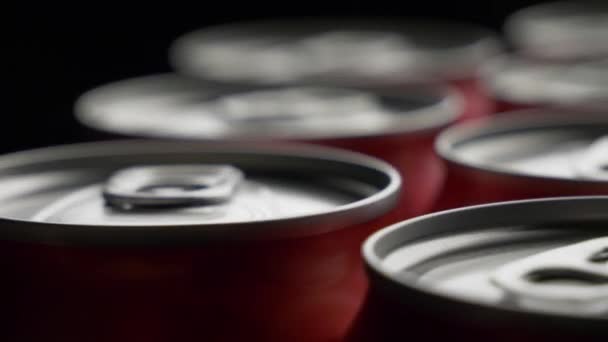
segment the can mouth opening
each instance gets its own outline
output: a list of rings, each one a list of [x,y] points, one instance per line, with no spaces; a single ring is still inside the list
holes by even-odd
[[[599,286],[608,284],[608,277],[606,277],[577,270],[565,268],[546,268],[548,269],[535,270],[525,275],[525,278],[530,281],[536,283],[552,283],[569,284],[577,286],[583,285],[586,286],[590,285],[595,286]]]

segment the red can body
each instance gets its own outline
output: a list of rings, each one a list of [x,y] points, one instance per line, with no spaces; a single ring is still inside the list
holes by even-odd
[[[304,223],[298,218],[239,227],[225,234],[220,231],[231,226],[211,226],[219,233],[188,235],[202,227],[190,226],[112,226],[84,226],[67,222],[63,225],[44,221],[13,221],[9,218],[33,208],[5,209],[1,215],[6,234],[0,243],[3,306],[0,311],[3,321],[0,338],[7,341],[149,341],[154,342],[187,341],[341,341],[361,305],[367,285],[360,255],[360,246],[365,237],[395,219],[383,214],[396,202],[398,176],[395,170],[383,193],[389,196],[360,211]],[[227,162],[245,154],[240,163],[250,165],[254,157],[270,163],[269,174],[279,164],[287,171],[299,158],[285,162],[285,155],[259,155],[261,148],[255,154],[247,155],[245,146],[236,147],[227,157],[218,157],[226,148],[204,150],[203,144],[115,142],[44,150],[44,155],[72,156],[67,165],[106,165],[135,159],[149,163],[166,158],[183,162],[193,157],[198,162]],[[45,164],[36,164],[35,152],[22,152],[23,160],[33,160],[14,167],[25,167],[24,175],[36,168],[43,169]],[[0,160],[0,177],[6,183],[4,165],[17,159],[9,157]],[[290,231],[318,231],[312,234],[291,235]],[[314,147],[312,155],[328,150]],[[328,174],[338,165],[329,163]],[[41,205],[36,197],[32,207]]]
[[[434,152],[434,139],[440,133],[440,128],[428,130],[417,132],[357,138],[332,139],[308,141],[313,143],[356,151],[385,160],[399,170],[404,180],[404,185],[402,189],[400,202],[397,206],[397,220],[413,217],[430,211],[439,193],[444,177],[443,165]]]
[[[608,194],[608,184],[604,182],[589,182],[583,183],[575,181],[561,180],[536,177],[517,176],[484,171],[453,163],[446,162],[446,181],[442,190],[440,198],[435,209],[440,210],[479,204],[504,201],[548,197]]]
[[[400,204],[398,206],[400,212],[399,219],[404,219],[427,213],[431,211],[439,194],[441,186],[445,178],[445,171],[444,167],[434,151],[434,145],[435,139],[445,126],[422,131],[407,133],[355,138],[316,140],[306,140],[305,143],[313,143],[356,151],[379,158],[388,162],[399,170],[405,182],[402,191]],[[462,110],[455,122],[461,122],[485,116],[492,112],[492,102],[478,79],[473,78],[463,79],[447,81],[460,96],[462,101]]]
[[[360,242],[375,228],[381,228],[376,224],[349,227],[339,232],[324,234],[315,237],[259,243],[218,243],[214,246],[191,248],[125,248],[52,246],[40,244],[1,243],[5,268],[2,289],[9,296],[3,304],[8,323],[0,334],[7,341],[125,341],[340,341],[361,304],[366,287],[359,251]]]
[[[449,84],[459,91],[463,99],[463,111],[458,121],[464,121],[493,114],[494,106],[492,99],[487,91],[484,87],[482,81],[474,76],[469,78],[465,78],[448,81]]]

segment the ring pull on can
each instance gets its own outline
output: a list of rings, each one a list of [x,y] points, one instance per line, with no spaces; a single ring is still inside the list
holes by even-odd
[[[576,171],[579,176],[587,179],[604,180],[608,180],[608,136],[602,136],[590,145],[587,151],[575,165]]]
[[[224,202],[230,199],[243,178],[243,173],[236,168],[228,165],[159,165],[155,166],[141,166],[128,168],[114,172],[104,186],[103,195],[106,203],[112,207],[121,210],[131,210],[139,208],[160,207],[182,207],[215,204]]]
[[[506,291],[507,295],[506,299],[514,301],[516,305],[544,311],[570,313],[574,312],[581,315],[595,316],[608,314],[608,237],[602,237],[551,250],[515,261],[500,268],[491,275],[492,281],[499,287]]]

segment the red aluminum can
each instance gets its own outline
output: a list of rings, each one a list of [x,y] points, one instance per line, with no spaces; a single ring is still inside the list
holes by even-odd
[[[578,60],[608,56],[608,4],[604,1],[565,1],[545,3],[525,8],[511,15],[506,21],[504,30],[508,39],[512,45],[524,55],[545,60]]]
[[[475,204],[521,199],[558,196],[608,194],[608,179],[606,170],[608,151],[608,118],[603,114],[569,112],[559,112],[548,110],[531,110],[509,113],[456,126],[445,131],[437,138],[436,149],[446,166],[447,175],[436,209],[440,210]]]
[[[311,143],[343,148],[372,155],[387,161],[397,168],[407,180],[400,206],[402,219],[429,211],[435,201],[443,175],[441,165],[433,150],[434,139],[441,129],[455,121],[461,108],[461,98],[448,88],[422,84],[404,91],[391,88],[370,90],[314,86],[218,87],[172,74],[166,74],[124,81],[97,88],[83,95],[76,105],[77,118],[87,126],[116,135],[214,141],[245,141],[249,143],[279,143],[290,141]]]
[[[135,141],[131,140],[55,147],[17,153],[0,157],[0,197],[2,300],[0,337],[5,341],[291,341],[340,341],[362,301],[366,286],[359,245],[370,232],[386,224],[384,214],[395,204],[400,184],[399,173],[383,162],[358,154],[317,147],[257,147],[175,142]]]
[[[265,85],[306,84],[348,87],[400,87],[415,82],[430,81],[453,85],[465,100],[461,120],[489,114],[490,103],[477,78],[478,65],[499,52],[500,44],[494,32],[472,24],[429,19],[331,18],[315,17],[233,23],[207,28],[187,34],[177,40],[171,49],[171,60],[175,68],[182,73],[221,83]]]
[[[494,112],[506,112],[516,110],[548,107],[600,112],[608,109],[608,65],[607,60],[596,60],[592,62],[564,62],[546,61],[515,55],[506,55],[494,59],[482,67],[481,76],[484,87],[493,100],[494,104]]]
[[[518,201],[463,208],[432,214],[403,222],[382,230],[369,237],[362,248],[368,269],[370,286],[366,303],[350,336],[350,341],[446,341],[451,340],[517,342],[607,341],[608,337],[607,271],[606,266],[608,246],[608,196],[597,196]]]

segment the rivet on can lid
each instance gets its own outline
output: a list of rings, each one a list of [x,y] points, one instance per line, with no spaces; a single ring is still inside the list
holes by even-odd
[[[503,266],[494,272],[491,276],[493,283],[508,293],[507,300],[512,300],[517,305],[545,311],[570,313],[574,312],[581,315],[602,315],[608,313],[608,266],[605,262],[608,248],[608,237],[603,237],[551,250],[515,261]]]
[[[243,177],[243,173],[234,167],[226,165],[164,165],[162,166],[144,166],[132,167],[115,172],[107,181],[103,190],[103,195],[107,204],[114,208],[124,210],[131,210],[144,207],[182,207],[220,203],[229,200]]]

